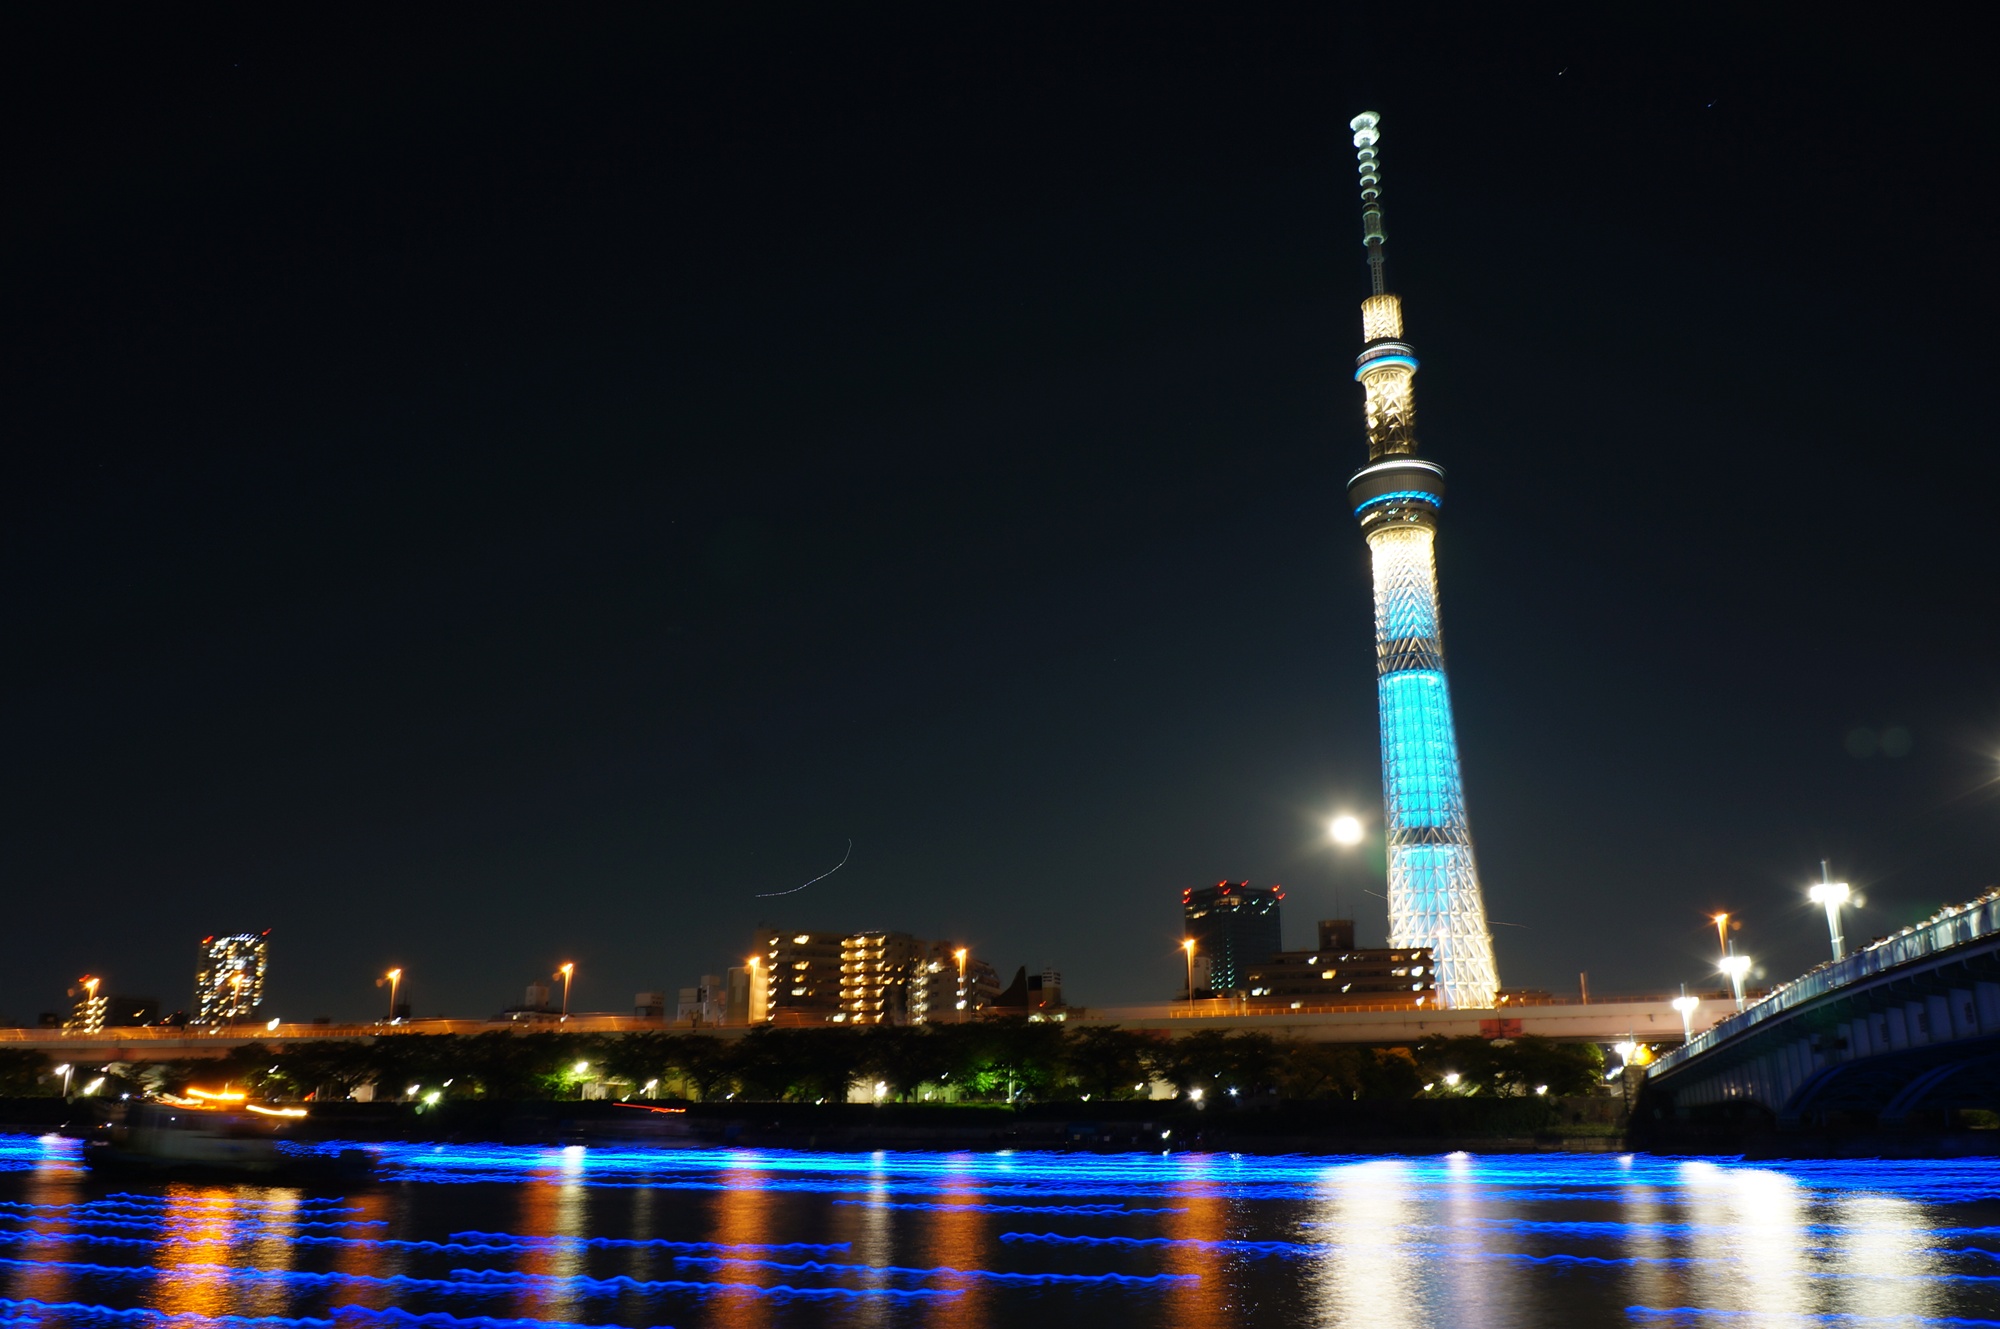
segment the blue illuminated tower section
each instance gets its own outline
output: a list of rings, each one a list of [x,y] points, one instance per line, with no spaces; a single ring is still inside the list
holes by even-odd
[[[1372,555],[1390,917],[1390,947],[1430,947],[1440,1002],[1453,1008],[1490,1008],[1498,995],[1497,970],[1469,831],[1440,628],[1433,543],[1444,493],[1443,468],[1415,456],[1413,379],[1419,363],[1404,336],[1399,298],[1385,288],[1379,160],[1379,115],[1369,111],[1351,121],[1359,167],[1366,247],[1373,291],[1362,307],[1364,344],[1355,376],[1364,388],[1370,462],[1349,481],[1349,499]]]

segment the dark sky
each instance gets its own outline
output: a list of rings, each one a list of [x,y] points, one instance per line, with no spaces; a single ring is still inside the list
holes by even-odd
[[[2,1012],[31,1020],[83,973],[184,1006],[202,934],[273,928],[273,1013],[367,1016],[383,968],[403,964],[419,1014],[486,1015],[573,959],[579,1009],[615,1010],[741,957],[756,923],[963,938],[1000,965],[1052,963],[1085,1003],[1162,999],[1178,982],[1179,891],[1224,877],[1285,884],[1290,940],[1339,908],[1383,936],[1379,849],[1345,861],[1324,840],[1333,811],[1380,814],[1367,557],[1342,492],[1366,452],[1351,370],[1366,279],[1346,120],[1382,111],[1390,276],[1420,355],[1420,438],[1453,475],[1439,558],[1472,824],[1507,984],[1633,992],[1711,974],[1713,908],[1739,911],[1744,948],[1787,976],[1824,953],[1803,889],[1824,856],[1869,899],[1850,931],[1869,937],[1999,881],[2000,666],[1993,447],[1995,108],[1974,36],[1939,26],[1799,27],[1737,7],[1133,6],[486,6],[461,10],[16,6],[0,22],[0,401],[5,613]],[[1893,726],[1910,735],[1906,755],[1853,755]]]

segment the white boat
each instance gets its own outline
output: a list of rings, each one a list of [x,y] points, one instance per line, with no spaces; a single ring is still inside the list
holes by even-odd
[[[323,1152],[289,1138],[305,1110],[250,1104],[240,1094],[192,1092],[195,1098],[127,1102],[114,1105],[104,1126],[85,1145],[85,1162],[93,1171],[230,1180],[266,1180],[277,1184],[365,1180],[373,1172],[373,1157],[361,1149]]]

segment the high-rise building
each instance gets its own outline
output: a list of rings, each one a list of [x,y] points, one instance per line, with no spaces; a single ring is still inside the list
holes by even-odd
[[[842,940],[840,1010],[833,1020],[838,1023],[903,1025],[909,1023],[911,990],[922,943],[908,933],[880,931],[855,934]]]
[[[1427,948],[1434,955],[1440,1004],[1456,1008],[1491,1008],[1498,992],[1497,970],[1470,837],[1440,632],[1434,544],[1444,487],[1442,467],[1415,456],[1413,378],[1419,364],[1404,337],[1400,300],[1385,288],[1378,115],[1367,111],[1350,122],[1358,155],[1364,232],[1373,293],[1362,304],[1363,345],[1355,376],[1363,386],[1370,461],[1349,480],[1348,499],[1371,551],[1377,644],[1378,692],[1387,840],[1391,948]]]
[[[1284,897],[1283,887],[1258,888],[1247,883],[1220,882],[1214,887],[1183,890],[1184,936],[1195,943],[1195,956],[1207,960],[1210,989],[1220,996],[1244,987],[1250,967],[1262,964],[1282,948],[1280,903]]]
[[[842,1011],[843,976],[841,970],[845,938],[837,933],[785,932],[768,928],[759,930],[750,968],[749,1022],[790,1024],[827,1022]]]
[[[64,1029],[88,1033],[101,1032],[107,1025],[107,996],[101,994],[101,979],[86,975],[70,993],[75,999],[71,1018],[64,1023]]]
[[[196,980],[195,1024],[222,1024],[252,1018],[263,1001],[268,959],[268,930],[260,933],[204,938],[200,945],[201,958]]]
[[[971,1021],[991,1006],[1002,991],[997,972],[990,963],[973,955],[968,947],[940,941],[926,943],[912,975],[909,1002],[910,1024],[939,1024]]]

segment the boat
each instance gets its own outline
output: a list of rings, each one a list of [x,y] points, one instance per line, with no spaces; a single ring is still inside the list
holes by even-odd
[[[104,1124],[85,1141],[84,1162],[90,1170],[130,1179],[153,1178],[181,1180],[257,1181],[269,1184],[347,1184],[371,1179],[375,1161],[368,1151],[353,1148],[329,1149],[293,1138],[306,1109],[253,1104],[241,1093],[189,1090],[188,1095],[110,1104]]]

